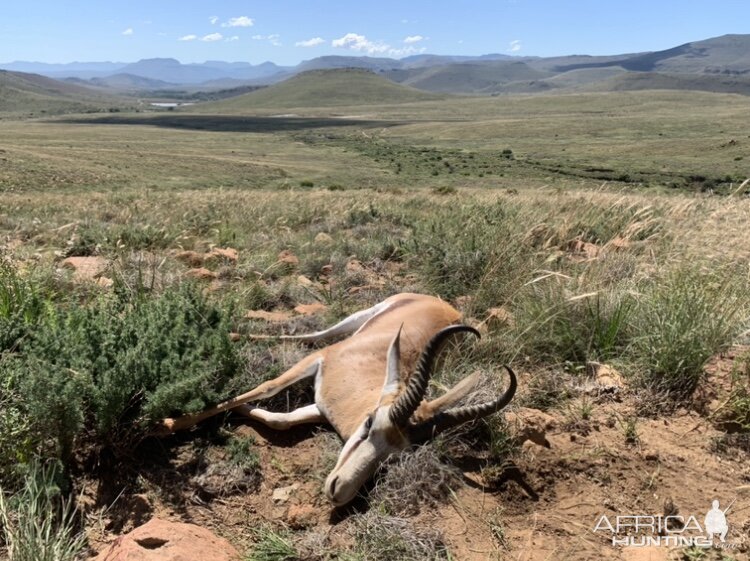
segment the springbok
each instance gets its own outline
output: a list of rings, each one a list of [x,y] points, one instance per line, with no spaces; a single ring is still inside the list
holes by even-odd
[[[368,309],[353,314],[327,330],[305,335],[279,337],[285,339],[313,343],[347,335],[351,336],[312,353],[275,379],[263,383],[254,389],[200,413],[162,421],[167,432],[185,429],[220,412],[232,410],[277,429],[284,429],[303,423],[329,422],[345,442],[335,466],[325,482],[325,493],[336,507],[348,503],[387,457],[414,444],[422,442],[451,427],[495,413],[505,407],[515,394],[517,383],[513,371],[505,365],[511,381],[504,393],[492,401],[477,405],[449,408],[470,392],[479,379],[476,373],[464,379],[437,399],[428,402],[424,400],[435,359],[447,339],[456,333],[467,332],[480,336],[474,328],[458,324],[460,312],[438,298],[424,295],[405,293],[395,295]],[[276,413],[249,406],[248,402],[271,397],[297,381],[315,376],[315,403],[287,413]],[[401,372],[413,374],[402,377]]]

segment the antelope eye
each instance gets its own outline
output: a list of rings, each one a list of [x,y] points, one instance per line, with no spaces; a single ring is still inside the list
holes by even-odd
[[[367,433],[371,430],[373,423],[373,416],[368,416],[365,422],[364,427],[365,432]]]

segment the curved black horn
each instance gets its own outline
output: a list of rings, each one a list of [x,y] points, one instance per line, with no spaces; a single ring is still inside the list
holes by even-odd
[[[469,332],[481,338],[478,331],[472,327],[465,325],[452,325],[443,329],[433,336],[423,351],[418,362],[416,370],[409,380],[408,385],[391,407],[389,414],[390,419],[396,426],[404,426],[423,399],[427,389],[428,382],[433,370],[435,359],[445,341],[451,336],[460,332]]]
[[[479,419],[497,412],[507,406],[513,398],[517,388],[517,379],[515,374],[509,366],[505,365],[503,367],[509,373],[509,384],[505,392],[496,399],[482,404],[477,405],[453,408],[443,412],[439,412],[432,418],[411,428],[410,436],[413,443],[423,442],[450,428],[460,425],[469,421]]]

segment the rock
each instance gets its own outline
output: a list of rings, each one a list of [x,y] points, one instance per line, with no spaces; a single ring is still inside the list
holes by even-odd
[[[292,315],[288,312],[280,311],[274,311],[270,312],[261,310],[251,310],[246,312],[245,318],[250,319],[260,319],[272,322],[282,322],[290,320]]]
[[[207,258],[211,259],[224,260],[234,263],[238,262],[238,250],[231,248],[214,248],[207,254]]]
[[[96,279],[96,284],[104,288],[110,288],[114,285],[114,281],[107,277],[101,276]]]
[[[216,279],[218,275],[214,272],[202,267],[200,268],[195,268],[188,270],[185,274],[185,276],[191,278],[199,280],[212,280]]]
[[[345,270],[349,273],[361,273],[365,271],[365,268],[359,260],[355,259],[350,259],[345,266]]]
[[[313,281],[310,280],[310,279],[303,275],[299,275],[297,278],[297,283],[301,286],[308,287],[312,285],[313,285]]]
[[[509,327],[513,327],[514,323],[514,319],[513,314],[504,307],[493,307],[488,310],[488,316],[485,321],[490,328],[495,327],[501,327],[505,326]]]
[[[283,503],[288,502],[292,495],[300,486],[298,483],[285,487],[275,488],[272,495],[272,499],[274,503]]]
[[[327,305],[320,303],[313,303],[311,304],[301,304],[295,307],[294,310],[296,312],[303,315],[314,315],[321,312],[327,310]]]
[[[628,248],[630,245],[630,241],[627,239],[620,236],[617,236],[608,242],[607,246],[616,250],[620,250]]]
[[[329,264],[328,264],[321,267],[320,272],[321,276],[329,276],[333,271],[333,265]]]
[[[291,505],[287,513],[286,518],[287,522],[292,529],[302,529],[313,525],[316,523],[319,510],[308,504],[303,505]]]
[[[288,265],[295,266],[299,265],[299,258],[290,251],[288,250],[284,250],[278,254],[277,258],[278,262],[287,264]]]
[[[316,235],[314,239],[314,243],[320,245],[326,245],[334,242],[333,238],[329,234],[321,232]]]
[[[175,254],[175,259],[182,262],[191,267],[196,268],[201,267],[203,264],[205,259],[205,255],[199,253],[194,251],[183,251]]]
[[[546,435],[557,426],[557,422],[555,418],[548,414],[536,409],[521,407],[506,414],[506,419],[509,424],[515,428],[515,439],[517,443],[522,444],[529,440],[535,444],[549,448],[550,444]]]
[[[594,259],[599,255],[601,248],[593,243],[586,242],[579,238],[575,238],[568,243],[568,251],[582,256],[588,259]]]
[[[586,366],[587,373],[591,376],[595,378],[597,386],[601,389],[616,389],[618,390],[626,386],[621,375],[618,371],[611,366],[592,361],[587,363]]]
[[[230,341],[235,342],[237,342],[241,340],[241,336],[240,333],[232,332],[231,333],[230,331],[229,336]]]
[[[237,550],[226,540],[216,536],[208,530],[192,524],[172,522],[153,517],[150,521],[129,533],[118,537],[107,547],[101,551],[94,561],[192,561],[196,560],[215,561],[239,561],[241,557]]]
[[[108,268],[108,261],[101,257],[91,256],[85,257],[68,257],[61,262],[61,268],[74,270],[73,279],[79,282],[93,281],[103,273]]]

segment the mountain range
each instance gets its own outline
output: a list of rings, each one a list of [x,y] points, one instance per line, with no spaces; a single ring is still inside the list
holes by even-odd
[[[365,69],[398,83],[428,92],[485,95],[561,91],[600,91],[649,88],[692,89],[750,94],[750,35],[725,35],[720,37],[688,43],[661,51],[603,56],[576,55],[553,57],[530,57],[493,54],[472,57],[422,54],[399,59],[358,56],[325,56],[304,61],[293,67],[267,62],[255,65],[245,62],[208,61],[203,63],[184,64],[173,58],[144,59],[133,63],[109,62],[75,62],[67,64],[52,64],[29,62],[0,63],[0,69],[38,74],[75,84],[118,93],[142,90],[158,91],[178,88],[211,90],[275,84],[306,71],[345,68]]]

